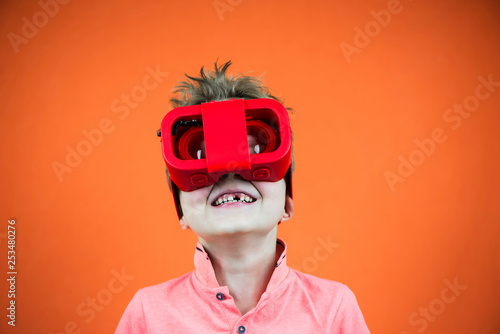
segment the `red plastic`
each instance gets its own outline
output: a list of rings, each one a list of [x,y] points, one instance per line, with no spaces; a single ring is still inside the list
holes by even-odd
[[[251,168],[246,125],[244,99],[205,103],[201,104],[204,137],[205,141],[206,159],[207,169],[209,173],[218,172],[227,172],[229,162],[231,165],[231,169],[245,170]]]
[[[228,173],[236,173],[245,179],[251,181],[269,181],[274,182],[283,179],[291,168],[291,131],[287,112],[283,105],[273,99],[256,99],[250,100],[236,99],[226,101],[210,102],[197,105],[176,108],[170,111],[163,119],[161,126],[161,139],[163,155],[172,183],[181,190],[188,192],[213,184],[218,181],[221,176]],[[193,121],[191,120],[203,121],[203,130],[205,141],[206,158],[198,159],[182,159],[176,156],[175,137],[172,136],[172,127],[179,121]],[[248,144],[247,123],[253,120],[261,120],[268,124],[272,124],[279,129],[279,136],[273,144],[278,147],[271,151],[267,150],[258,154],[249,154]],[[291,196],[291,176],[287,178],[288,190]],[[174,197],[178,203],[177,195],[174,190]]]

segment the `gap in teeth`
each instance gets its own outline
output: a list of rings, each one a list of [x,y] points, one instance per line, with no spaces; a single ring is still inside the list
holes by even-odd
[[[250,203],[254,201],[251,197],[244,194],[225,194],[217,199],[215,203],[215,207],[216,206],[227,203],[243,202]]]

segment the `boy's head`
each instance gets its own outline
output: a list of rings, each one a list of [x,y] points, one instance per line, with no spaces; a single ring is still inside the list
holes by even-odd
[[[282,174],[288,170],[286,177],[276,182],[260,181],[248,181],[248,177],[243,178],[238,172],[226,173],[219,173],[220,177],[212,178],[214,184],[192,191],[192,189],[185,189],[171,180],[167,169],[168,182],[174,195],[175,203],[179,217],[185,221],[193,220],[186,216],[190,216],[194,213],[200,213],[200,207],[193,202],[197,194],[204,196],[205,200],[218,215],[226,211],[221,209],[239,206],[245,211],[244,207],[256,207],[255,203],[266,204],[267,209],[260,207],[267,210],[267,217],[273,216],[269,211],[270,199],[264,203],[261,202],[265,193],[277,200],[281,199],[286,202],[291,215],[293,204],[291,200],[291,175],[294,165],[292,156],[291,168],[286,167]],[[226,73],[227,69],[232,63],[229,61],[219,67],[215,62],[215,69],[212,73],[201,68],[199,77],[186,76],[188,80],[180,82],[174,91],[177,95],[169,101],[174,108],[190,106],[197,106],[179,109],[196,108],[200,105],[205,106],[210,102],[225,101],[234,99],[242,101],[247,100],[268,99],[278,101],[277,105],[282,108],[288,123],[288,117],[278,98],[274,97],[269,91],[257,78],[243,75],[231,76]],[[183,134],[183,137],[197,138],[196,127],[190,124],[197,123],[188,119],[187,125],[180,121],[182,129],[192,126],[189,136]],[[250,136],[249,122],[247,119],[248,144],[256,138],[262,135]],[[277,191],[282,182],[285,195],[281,196]],[[208,135],[205,124],[201,134]],[[179,176],[174,173],[173,180],[179,180]],[[162,127],[162,133],[170,132]],[[257,125],[258,131],[263,131],[258,123]],[[237,103],[229,103],[223,102],[222,104],[232,105]],[[211,198],[221,192],[217,198]],[[281,206],[282,211],[285,206],[283,202]],[[207,124],[209,119],[202,121]],[[206,143],[203,141],[203,151]],[[247,105],[254,101],[244,103]],[[274,181],[283,177],[279,176]],[[260,152],[249,152],[252,154]],[[179,188],[186,190],[182,192]],[[280,221],[287,219],[276,219]],[[259,144],[254,148],[258,149]],[[230,202],[239,201],[236,203]]]

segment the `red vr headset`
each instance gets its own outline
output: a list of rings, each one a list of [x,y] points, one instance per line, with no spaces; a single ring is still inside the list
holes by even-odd
[[[277,100],[265,98],[248,100],[240,99],[203,103],[199,105],[186,106],[173,109],[163,118],[160,131],[163,155],[171,181],[171,185],[178,215],[182,217],[177,189],[188,192],[216,183],[223,174],[234,173],[249,181],[278,181],[287,176],[287,190],[291,197],[291,132],[287,110]]]

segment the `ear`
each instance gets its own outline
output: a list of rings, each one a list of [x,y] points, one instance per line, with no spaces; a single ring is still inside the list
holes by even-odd
[[[183,230],[187,230],[190,229],[189,225],[186,219],[185,220],[185,216],[182,216],[181,220],[180,218],[180,223],[181,227]]]
[[[293,215],[294,210],[294,206],[292,198],[287,194],[285,198],[285,206],[283,214],[281,219],[280,222],[286,221],[290,219]]]

